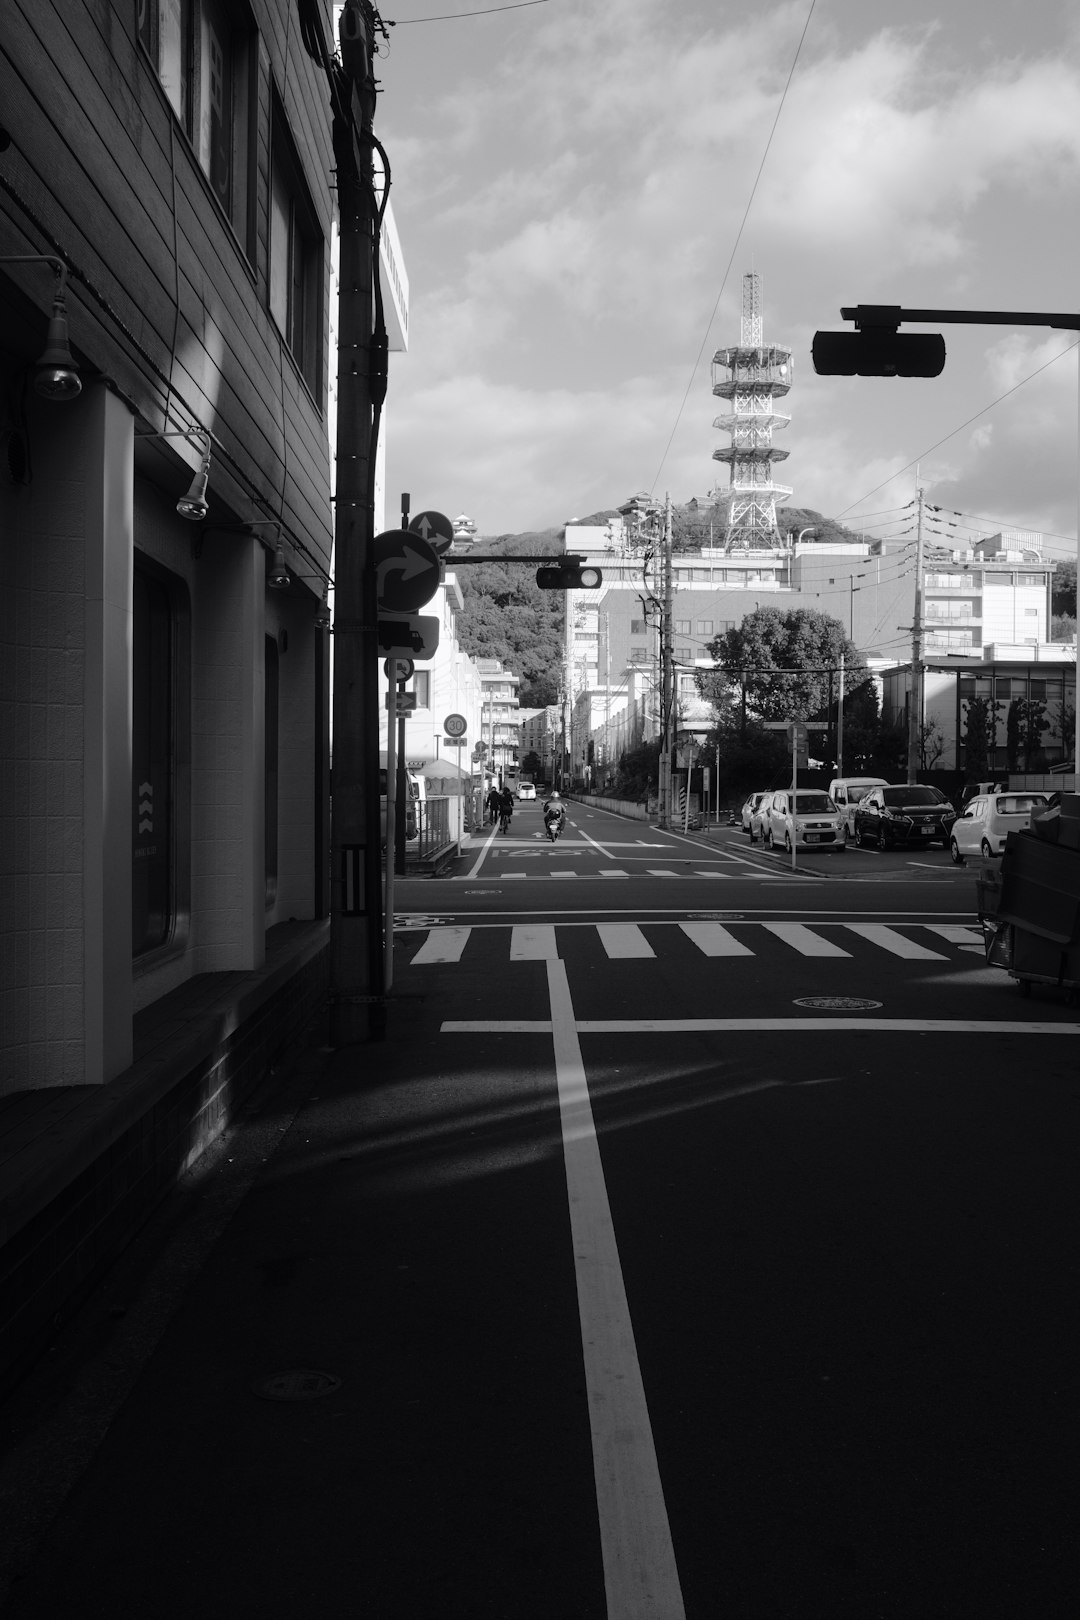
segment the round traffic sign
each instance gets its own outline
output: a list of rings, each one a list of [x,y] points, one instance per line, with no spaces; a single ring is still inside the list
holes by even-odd
[[[404,682],[412,678],[415,668],[413,660],[406,658],[388,658],[383,662],[384,673],[389,681]]]
[[[449,518],[440,512],[427,510],[417,514],[410,519],[409,530],[418,534],[432,545],[437,554],[441,555],[450,548],[453,540],[453,526]]]
[[[463,737],[467,729],[467,721],[464,716],[455,713],[447,716],[444,721],[444,730],[447,736],[457,738]]]
[[[393,613],[412,613],[429,602],[437,590],[441,577],[441,567],[434,548],[418,534],[405,530],[391,530],[376,536],[374,543],[379,611]]]

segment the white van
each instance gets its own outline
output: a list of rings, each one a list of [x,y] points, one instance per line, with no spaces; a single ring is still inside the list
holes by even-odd
[[[854,814],[856,805],[872,788],[891,785],[882,778],[868,777],[846,777],[833,780],[829,786],[828,795],[836,805],[844,821],[848,837],[854,839]]]
[[[410,770],[406,770],[406,843],[414,842],[419,833],[420,802],[426,800],[427,778]],[[380,756],[380,805],[381,837],[384,848],[386,843],[387,785],[387,756],[384,751]]]

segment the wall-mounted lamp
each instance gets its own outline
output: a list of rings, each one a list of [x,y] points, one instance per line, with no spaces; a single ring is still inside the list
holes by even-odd
[[[77,365],[70,350],[66,306],[67,267],[61,259],[51,255],[30,254],[26,255],[7,255],[0,257],[0,264],[19,263],[46,263],[52,267],[56,276],[52,312],[49,320],[45,348],[35,367],[34,390],[44,398],[59,401],[74,399],[81,393],[81,382]]]
[[[188,490],[176,503],[176,512],[189,521],[202,522],[207,518],[209,510],[206,498],[212,441],[209,433],[202,429],[193,428],[184,430],[175,430],[136,434],[139,440],[180,437],[190,440],[198,439],[205,444],[199,469],[194,476]]]
[[[267,580],[268,585],[272,588],[280,590],[288,588],[292,583],[291,578],[285,566],[284,549],[280,542],[275,546],[273,566]]]

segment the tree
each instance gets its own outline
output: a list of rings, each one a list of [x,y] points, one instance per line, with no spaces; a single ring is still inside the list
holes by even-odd
[[[748,717],[766,720],[813,717],[826,712],[837,693],[836,678],[842,653],[849,672],[865,672],[865,660],[845,634],[841,621],[811,609],[783,610],[767,606],[747,615],[741,624],[708,643],[708,650],[721,666],[721,673],[707,672],[698,676],[699,691],[715,703],[720,702],[729,682],[734,681],[744,688]]]
[[[987,779],[990,773],[990,763],[995,753],[998,716],[1001,705],[996,701],[987,697],[974,697],[967,700],[965,720],[965,762],[964,773],[966,781],[978,781]]]
[[[1068,615],[1075,623],[1076,615],[1076,590],[1077,568],[1076,558],[1059,560],[1054,573],[1051,591],[1051,615]]]
[[[522,679],[518,697],[523,707],[544,707],[557,701],[559,674],[563,660],[565,596],[542,590],[536,585],[533,566],[505,563],[494,557],[489,565],[462,568],[458,574],[465,604],[457,620],[458,639],[464,650],[474,656],[496,658]]]

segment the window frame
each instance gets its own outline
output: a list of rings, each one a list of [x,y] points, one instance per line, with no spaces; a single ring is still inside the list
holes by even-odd
[[[169,895],[168,916],[161,938],[136,952],[133,936],[131,959],[133,976],[139,977],[186,950],[190,931],[191,660],[191,616],[190,595],[186,581],[136,547],[133,562],[133,576],[142,576],[150,585],[164,591],[169,619],[168,679],[169,745],[168,817],[169,821],[168,880]],[[136,582],[133,577],[131,678],[133,695],[132,724],[133,881],[132,888],[132,929],[134,934],[136,896],[134,875],[141,766],[137,754],[135,693],[146,689],[146,678],[137,665],[139,638],[135,620],[138,606]]]
[[[268,208],[267,283],[267,308],[298,375],[320,409],[325,382],[324,339],[326,243],[282,100],[275,87],[271,100],[270,163]],[[281,279],[275,238],[279,219],[286,215],[287,242],[284,309],[280,302]],[[282,192],[289,202],[287,211],[280,207]]]

